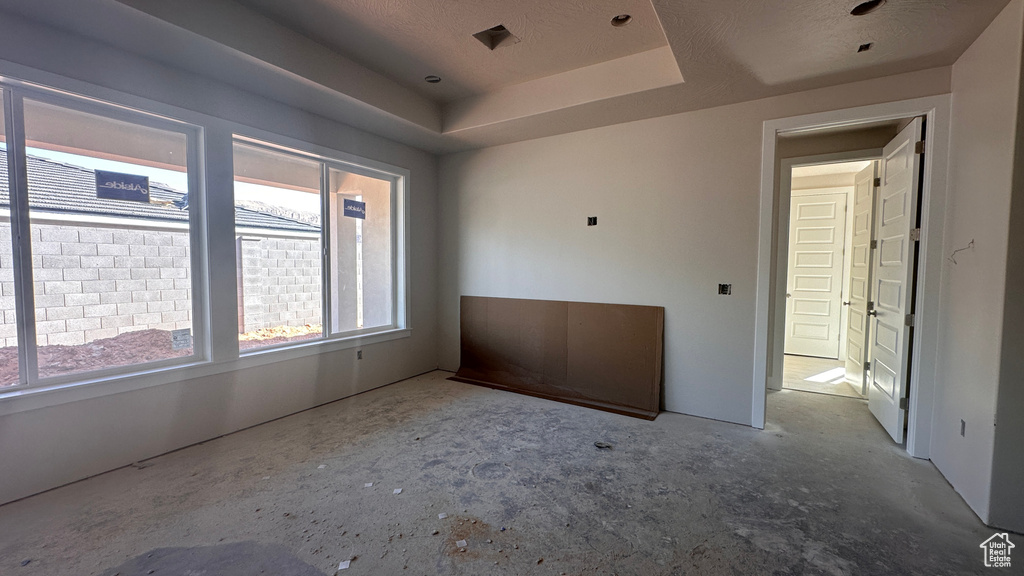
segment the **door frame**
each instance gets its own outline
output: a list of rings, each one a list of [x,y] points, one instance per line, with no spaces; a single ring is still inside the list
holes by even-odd
[[[784,303],[784,293],[776,290],[772,280],[777,265],[778,213],[782,204],[776,193],[777,138],[781,134],[811,133],[823,129],[854,127],[874,122],[898,120],[925,115],[927,128],[920,207],[922,230],[917,267],[915,333],[912,351],[907,443],[907,452],[918,458],[929,459],[938,337],[939,288],[941,280],[943,223],[947,184],[947,170],[949,146],[951,95],[941,95],[764,121],[763,125],[755,321],[751,424],[756,428],[764,428],[768,382],[775,372],[781,372],[782,363],[773,361],[779,354],[781,343],[776,342],[769,320]]]
[[[792,168],[799,166],[821,165],[860,161],[875,161],[882,157],[883,148],[868,149],[781,159],[780,163],[778,218],[776,224],[777,234],[775,262],[778,272],[775,276],[774,294],[787,293],[788,274],[781,274],[788,271],[789,233],[792,191]],[[768,362],[767,388],[771,390],[782,390],[785,335],[787,319],[787,305],[783,297],[781,306],[775,306],[773,310],[774,315],[769,325],[772,341],[780,343],[778,347],[770,347]],[[844,340],[841,336],[840,343],[840,360],[844,357],[842,348]],[[841,322],[845,331],[845,309],[841,316]],[[850,271],[844,265],[844,283]],[[771,369],[778,365],[778,370]]]

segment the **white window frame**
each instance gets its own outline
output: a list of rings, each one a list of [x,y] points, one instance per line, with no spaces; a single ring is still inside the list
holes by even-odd
[[[249,369],[305,357],[350,350],[410,337],[413,331],[408,278],[411,265],[408,241],[410,237],[408,211],[412,174],[405,168],[341,151],[338,147],[328,147],[232,121],[25,66],[0,61],[0,83],[6,86],[21,86],[56,92],[175,120],[201,127],[202,134],[197,151],[200,171],[198,193],[203,199],[202,248],[194,251],[203,261],[204,278],[201,291],[205,304],[202,317],[193,317],[194,330],[201,322],[207,338],[206,349],[209,360],[188,364],[154,368],[149,365],[139,371],[100,376],[91,373],[73,381],[28,387],[7,387],[0,389],[0,417],[38,409]],[[227,307],[221,295],[237,288],[233,271],[228,282],[224,275],[214,274],[210,260],[212,252],[225,261],[228,245],[212,245],[208,240],[218,236],[213,227],[225,224],[211,221],[213,200],[219,205],[224,203],[223,192],[231,193],[231,142],[236,139],[251,139],[336,159],[349,164],[399,175],[399,191],[395,204],[397,241],[394,249],[397,328],[365,335],[314,341],[281,349],[270,348],[240,357],[238,351],[237,326],[227,331],[227,338],[212,322],[215,316],[225,323],[223,310],[213,315],[212,306],[231,310],[230,315],[237,321],[236,307]],[[218,194],[210,197],[205,190],[217,190]],[[229,251],[234,259],[234,242]]]
[[[405,169],[342,152],[279,137],[253,136],[252,132],[233,134],[233,142],[254,148],[320,162],[321,242],[321,336],[295,342],[288,342],[240,351],[239,357],[249,357],[331,342],[354,342],[363,337],[408,330],[408,298],[406,277],[408,265],[406,258],[406,200],[409,172]],[[392,292],[391,323],[387,325],[339,332],[332,332],[333,307],[332,298],[333,242],[330,209],[337,204],[328,189],[331,169],[360,175],[389,182],[391,191],[391,260]]]
[[[204,287],[208,272],[205,255],[207,243],[204,208],[205,202],[199,156],[203,134],[203,127],[141,110],[10,79],[0,79],[4,105],[10,204],[16,299],[15,303],[18,334],[19,380],[17,384],[0,389],[0,394],[15,390],[55,386],[133,374],[141,372],[208,362],[210,354],[206,328],[207,307],[207,293]],[[29,207],[24,99],[113,120],[181,134],[186,137],[186,174],[189,199],[190,276],[191,286],[193,355],[46,377],[40,377],[36,336],[35,300],[31,241],[18,242],[18,238],[30,238],[32,214]]]

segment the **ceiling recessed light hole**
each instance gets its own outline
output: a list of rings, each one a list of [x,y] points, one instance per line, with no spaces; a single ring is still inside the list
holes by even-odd
[[[873,43],[866,43],[860,45],[857,51],[858,53],[865,52],[869,50],[873,47]]]
[[[626,25],[631,22],[632,18],[630,14],[621,14],[616,16],[611,19],[611,25],[615,27],[621,27]]]
[[[441,77],[440,77],[436,75],[429,75],[424,78],[426,82],[434,84],[441,82]]]
[[[876,10],[886,3],[886,0],[868,0],[854,7],[850,13],[855,16],[862,16],[870,13]]]
[[[485,46],[492,50],[502,46],[510,45],[518,43],[520,39],[514,35],[503,25],[498,25],[472,35]]]

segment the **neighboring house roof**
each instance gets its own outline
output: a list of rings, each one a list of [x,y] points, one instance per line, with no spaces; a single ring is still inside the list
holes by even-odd
[[[32,156],[27,156],[27,166],[30,194],[30,209],[56,213],[121,217],[151,220],[184,222],[188,220],[188,210],[182,210],[170,203],[181,200],[186,194],[156,182],[150,182],[150,203],[96,198],[94,170]],[[318,232],[319,228],[315,225],[276,214],[264,212],[247,207],[235,206],[236,225],[240,227],[299,232]],[[7,208],[10,204],[7,177],[7,154],[0,154],[0,207]]]

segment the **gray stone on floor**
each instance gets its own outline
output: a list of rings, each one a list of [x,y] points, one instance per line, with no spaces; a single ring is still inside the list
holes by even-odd
[[[294,574],[270,563],[288,557],[333,576],[341,560],[354,559],[341,576],[364,574],[538,575],[899,574],[945,575],[986,573],[978,545],[994,532],[983,526],[929,462],[910,458],[872,419],[863,401],[783,390],[769,395],[767,430],[668,413],[652,422],[444,380],[448,373],[435,372],[146,461],[147,468],[124,468],[0,508],[0,574],[21,576],[108,575],[158,549],[196,550],[242,543],[267,553],[263,563],[245,565],[250,574]],[[205,576],[234,574],[209,570]]]

